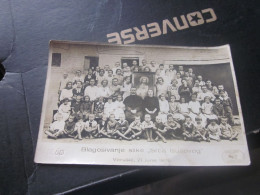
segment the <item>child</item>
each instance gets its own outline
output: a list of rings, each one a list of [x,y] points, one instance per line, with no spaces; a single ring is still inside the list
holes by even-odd
[[[109,136],[113,136],[116,131],[117,121],[115,119],[115,115],[111,113],[109,116],[109,121],[107,123],[107,132]]]
[[[224,112],[226,117],[228,118],[228,122],[230,125],[234,125],[234,121],[232,107],[232,102],[230,98],[229,98],[225,92],[225,91],[222,90],[219,92],[220,96],[221,101],[222,99],[222,104],[224,108]]]
[[[171,97],[173,94],[178,102],[180,99],[179,92],[178,94],[178,89],[179,87],[177,85],[178,83],[176,79],[173,79],[171,82],[171,86],[168,87],[168,97]]]
[[[76,96],[76,98],[73,102],[72,100],[71,107],[72,113],[76,115],[80,113],[81,100],[81,96]]]
[[[75,123],[74,121],[75,117],[74,115],[70,115],[67,121],[65,121],[64,134],[68,137],[75,137],[77,132],[74,131],[75,127]]]
[[[208,126],[207,128],[209,132],[209,135],[210,139],[218,141],[220,141],[220,137],[221,133],[219,125],[216,123],[216,120],[212,120]]]
[[[201,113],[201,106],[199,102],[198,100],[197,102],[197,96],[196,94],[192,94],[191,99],[191,100],[188,105],[189,111],[189,115],[191,118],[193,122],[195,122],[195,118],[198,116],[199,116],[202,118],[204,125],[206,120],[205,118]]]
[[[204,104],[203,102],[201,109],[202,107],[202,112],[207,119],[208,120],[218,119],[216,115],[215,114],[214,115],[212,111],[213,109],[213,105],[210,101],[210,97],[206,96],[204,99]]]
[[[117,98],[116,102],[115,100],[113,107],[114,105],[115,111],[114,110],[115,118],[118,119],[119,119],[119,117],[122,113],[124,116],[125,104],[124,105],[123,100],[122,95],[118,95]]]
[[[195,126],[192,121],[191,118],[192,117],[187,116],[183,125],[183,139],[186,140],[200,141],[201,140],[200,136],[196,130]]]
[[[177,122],[176,122],[172,116],[172,115],[169,114],[167,117],[167,122],[165,124],[165,129],[167,130],[167,134],[168,134],[174,138],[177,139],[181,139],[182,132],[181,131],[181,125]]]
[[[102,118],[98,123],[98,134],[97,132],[96,137],[107,137],[112,138],[110,137],[112,136],[108,135],[107,130],[107,117],[104,113],[102,116]]]
[[[103,97],[99,97],[98,100],[99,101],[95,103],[94,108],[94,112],[95,116],[97,119],[101,119],[103,114],[104,114],[104,105],[105,107],[104,99]]]
[[[179,102],[175,102],[176,99],[174,95],[172,95],[170,96],[169,109],[169,113],[171,113],[174,119],[177,119],[177,121],[185,120],[185,117],[181,114],[180,113],[180,106]]]
[[[205,141],[210,142],[209,134],[208,131],[204,126],[203,124],[202,126],[202,121],[201,117],[196,117],[195,120],[195,124],[194,124],[196,129],[196,133],[200,136],[198,137]]]
[[[150,142],[154,141],[152,137],[153,135],[154,124],[153,123],[151,120],[151,116],[148,114],[147,113],[144,117],[144,121],[142,123],[142,129],[145,133],[147,137],[147,141]]]
[[[125,136],[129,134],[132,134],[131,138],[135,139],[133,138],[135,138],[139,140],[142,133],[142,125],[140,116],[135,116],[135,120],[131,123],[128,129],[124,134]]]
[[[180,100],[180,105],[179,103],[180,111],[179,109],[180,114],[182,114],[184,116],[188,116],[189,114],[189,106],[187,102],[186,104],[186,101],[184,97],[181,97]]]
[[[94,138],[92,137],[98,133],[98,131],[97,133],[98,127],[97,122],[93,119],[95,119],[95,115],[94,114],[90,114],[89,116],[89,120],[87,122],[86,120],[85,127],[86,128],[84,128],[87,135],[86,134],[86,138]]]
[[[62,114],[63,118],[64,122],[65,121],[68,119],[71,112],[71,103],[70,103],[68,98],[66,98],[62,101],[65,101],[59,106],[58,111],[58,113]],[[54,120],[56,120],[56,115],[55,113]]]
[[[84,131],[85,124],[83,120],[83,116],[84,115],[81,114],[77,115],[77,119],[78,121],[76,122],[74,131],[77,132],[77,135],[73,138],[76,139],[82,140],[82,134],[81,136],[83,129]]]
[[[155,128],[154,128],[155,130],[155,134],[158,136],[155,138],[155,142],[156,140],[157,142],[160,137],[165,144],[166,142],[166,140],[164,136],[166,134],[167,130],[165,127],[165,126],[162,122],[160,117],[157,116],[156,118],[156,122],[154,124]]]
[[[104,114],[108,116],[113,113],[114,115],[115,109],[115,105],[112,100],[112,97],[108,97],[108,103],[107,101],[104,105]]]
[[[238,132],[233,129],[232,128],[227,122],[227,118],[222,118],[220,119],[221,123],[219,126],[221,131],[221,138],[225,139],[229,139],[230,141],[235,140],[237,140]]]
[[[125,120],[125,116],[124,114],[120,114],[119,119],[119,120],[116,125],[116,130],[114,134],[117,135],[119,135],[120,139],[124,138],[124,139],[128,140],[131,138],[129,138],[124,135],[127,130],[128,130],[129,124],[127,120]]]
[[[164,93],[162,93],[159,97],[159,105],[160,111],[158,115],[159,115],[159,118],[160,116],[162,121],[164,124],[167,120],[167,116],[169,112],[169,103],[166,99]]]
[[[64,131],[65,121],[63,119],[63,115],[61,113],[57,113],[56,118],[57,120],[50,124],[49,128],[47,129],[49,130],[45,130],[45,134],[49,137],[47,138],[52,138],[56,139],[61,136],[63,135]]]
[[[218,98],[215,99],[215,104],[213,105],[212,110],[213,114],[215,114],[218,118],[219,119],[224,116],[224,108],[222,104],[221,105],[221,100]]]
[[[88,119],[89,115],[92,111],[92,102],[90,101],[90,97],[88,96],[84,96],[83,101],[80,106],[80,111],[83,115],[83,120],[86,121]]]

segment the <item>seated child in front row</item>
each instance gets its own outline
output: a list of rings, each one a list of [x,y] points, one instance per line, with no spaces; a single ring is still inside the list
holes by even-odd
[[[221,133],[219,125],[216,123],[216,120],[212,120],[208,126],[207,128],[209,132],[209,135],[210,139],[218,141],[220,141],[220,137]]]
[[[221,122],[219,126],[221,131],[221,138],[225,139],[229,139],[230,141],[235,140],[237,140],[238,132],[236,130],[232,129],[232,128],[227,122],[227,118],[221,118],[220,120]]]
[[[65,120],[64,135],[66,135],[66,137],[72,137],[74,138],[77,134],[74,129],[75,129],[75,125],[74,118],[75,120],[75,115],[70,115],[68,120],[66,122]]]
[[[151,120],[151,116],[148,114],[147,113],[144,117],[144,121],[142,123],[142,128],[145,133],[147,137],[147,141],[149,142],[154,141],[152,136],[153,136],[154,125],[152,121]]]
[[[167,122],[165,124],[165,128],[167,131],[167,135],[169,135],[174,138],[177,139],[181,139],[182,134],[181,125],[177,122],[176,122],[171,114],[167,115]]]
[[[142,130],[142,125],[140,116],[135,116],[135,120],[131,123],[128,129],[124,134],[126,137],[129,134],[132,136],[130,137],[134,139],[135,138],[139,140],[141,136],[143,131]]]
[[[114,114],[110,114],[109,117],[109,119],[107,123],[107,134],[112,137],[116,131],[117,120],[116,122],[115,117],[115,115]]]
[[[164,124],[162,122],[160,117],[158,116],[156,116],[156,122],[154,123],[155,129],[154,127],[155,131],[154,131],[157,136],[155,139],[155,141],[159,141],[158,140],[160,137],[164,143],[166,143],[166,139],[165,139],[164,135],[166,135],[167,129],[166,129]]]
[[[84,131],[85,123],[83,120],[83,116],[81,113],[77,115],[77,119],[78,121],[76,122],[74,131],[77,132],[77,135],[73,138],[76,139],[82,140],[82,134],[81,136],[83,129]]]
[[[187,116],[183,125],[183,139],[185,140],[200,141],[201,139],[201,137],[199,133],[198,133],[196,128],[191,119],[191,117]]]
[[[90,114],[89,116],[89,120],[87,122],[86,120],[84,131],[85,129],[86,134],[86,138],[93,138],[97,133],[98,127],[97,122],[93,119],[95,119],[95,115],[94,114]]]
[[[104,113],[102,116],[102,121],[101,119],[98,123],[98,133],[95,135],[98,137],[107,137],[111,138],[111,134],[110,136],[107,132],[107,117]]]
[[[119,120],[116,125],[116,130],[114,134],[119,136],[119,139],[125,138],[124,139],[128,140],[131,139],[127,137],[123,134],[128,130],[129,124],[127,120],[125,120],[125,114],[123,113],[122,112],[119,116]]]
[[[194,124],[196,129],[196,133],[198,133],[199,134],[201,139],[205,141],[210,142],[209,134],[207,129],[206,129],[202,123],[202,121],[201,117],[196,117],[195,120],[195,124]]]
[[[56,139],[61,136],[63,135],[64,131],[65,121],[63,119],[63,115],[61,113],[57,113],[56,116],[56,121],[55,121],[52,123],[50,125],[48,129],[49,130],[45,130],[45,134],[49,137],[47,138],[52,138]]]

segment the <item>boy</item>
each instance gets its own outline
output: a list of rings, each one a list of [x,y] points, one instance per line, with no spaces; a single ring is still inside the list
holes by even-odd
[[[224,118],[224,117],[220,119],[221,122],[219,126],[221,131],[221,138],[231,140],[229,141],[236,140],[237,140],[238,132],[233,129],[232,128],[227,122],[227,118]]]
[[[164,136],[162,135],[165,135],[167,131],[167,129],[166,129],[164,124],[162,122],[160,117],[158,116],[156,116],[156,122],[154,123],[155,129],[154,127],[155,133],[157,136],[155,139],[155,141],[159,141],[158,140],[160,137],[165,144],[166,142],[166,140]]]
[[[182,132],[181,131],[181,125],[177,122],[176,122],[171,114],[170,114],[168,115],[167,116],[167,122],[165,124],[165,129],[167,130],[167,134],[168,134],[174,138],[177,139],[181,139]]]
[[[234,121],[232,107],[232,102],[230,98],[229,98],[225,92],[225,91],[222,90],[219,92],[220,96],[221,101],[222,99],[222,104],[224,108],[224,113],[225,113],[224,115],[228,118],[228,122],[230,125],[234,125]]]
[[[108,135],[107,130],[107,117],[104,113],[102,116],[102,118],[98,123],[98,134],[97,132],[96,137],[107,137],[112,138],[110,137],[112,136]]]
[[[142,123],[142,128],[145,133],[147,137],[147,141],[150,142],[154,141],[152,137],[153,135],[154,124],[153,123],[151,120],[151,116],[148,114],[147,113],[144,117],[144,121]]]
[[[94,135],[97,134],[97,128],[98,130],[97,122],[93,119],[95,119],[95,115],[94,114],[90,114],[89,116],[89,120],[87,122],[86,120],[85,127],[86,128],[84,128],[86,132],[87,136],[86,134],[86,138],[93,138]]]
[[[213,115],[214,113],[218,118],[219,119],[224,116],[224,108],[222,104],[221,105],[221,101],[218,97],[216,100],[215,98],[215,103],[212,108]]]
[[[130,137],[134,139],[135,138],[139,140],[141,135],[142,135],[142,125],[140,116],[135,116],[135,120],[131,123],[128,129],[124,134],[125,136],[129,134],[129,133],[133,135]]]
[[[218,141],[220,141],[220,137],[221,133],[219,125],[216,123],[216,120],[212,120],[208,126],[207,128],[209,132],[209,135],[210,139]]]
[[[81,114],[77,115],[77,119],[78,121],[76,122],[74,131],[77,132],[77,135],[73,138],[76,139],[82,140],[82,134],[81,136],[83,129],[84,131],[85,124],[83,120],[83,115],[80,113]]]
[[[70,115],[67,121],[65,121],[64,134],[68,137],[75,137],[77,132],[74,131],[75,127],[75,123],[74,121],[75,117],[74,115]]]
[[[198,137],[205,141],[210,142],[209,134],[207,129],[202,125],[202,121],[201,117],[196,117],[195,120],[195,124],[194,124],[196,129],[196,133],[200,136]]]
[[[195,126],[192,122],[191,117],[187,116],[185,121],[183,125],[183,138],[186,142],[186,140],[201,141],[201,140],[200,136],[196,130]]]
[[[124,114],[120,114],[119,116],[119,120],[116,125],[116,130],[114,134],[117,135],[119,135],[119,139],[121,140],[123,138],[127,140],[131,139],[127,137],[124,134],[127,130],[129,126],[129,124],[127,120],[125,120],[125,116]]]
[[[49,130],[45,130],[45,134],[49,137],[47,138],[52,138],[56,139],[61,136],[63,135],[64,131],[64,129],[65,123],[63,119],[63,115],[61,113],[57,113],[56,116],[56,121],[55,121],[52,123],[50,125],[48,129]]]

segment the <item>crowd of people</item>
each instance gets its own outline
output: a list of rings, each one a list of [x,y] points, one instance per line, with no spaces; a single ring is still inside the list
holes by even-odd
[[[147,139],[147,141],[155,141],[162,140],[164,143],[171,139],[176,139],[198,141],[208,141],[226,139],[231,141],[237,139],[238,133],[234,127],[234,122],[232,102],[223,84],[213,85],[209,79],[204,80],[204,75],[195,75],[192,68],[185,69],[181,66],[170,65],[166,67],[163,63],[158,66],[153,60],[149,65],[145,59],[140,64],[135,60],[130,64],[117,62],[112,66],[106,65],[102,68],[98,66],[94,68],[89,69],[83,74],[81,70],[77,70],[74,77],[65,72],[60,83],[58,94],[58,110],[53,116],[53,121],[45,131],[48,137],[54,139],[67,137],[81,140],[85,138],[104,138],[131,140],[136,139]],[[133,86],[133,74],[145,72],[139,79],[139,83]],[[154,75],[155,82],[151,84],[148,76],[144,76],[149,72]]]

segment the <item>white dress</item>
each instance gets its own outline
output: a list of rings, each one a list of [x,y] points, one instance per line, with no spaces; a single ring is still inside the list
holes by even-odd
[[[169,112],[169,104],[167,100],[159,100],[159,103],[160,111],[158,115],[161,119],[164,124],[167,120],[167,116]]]

